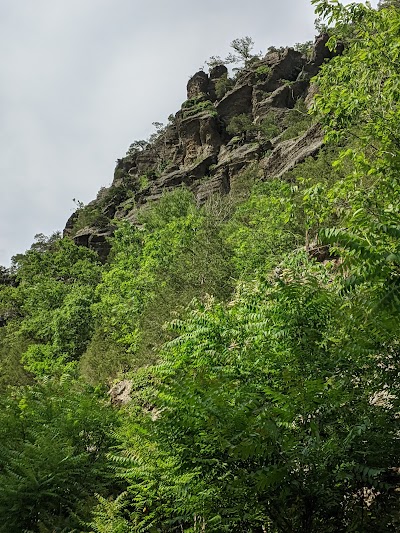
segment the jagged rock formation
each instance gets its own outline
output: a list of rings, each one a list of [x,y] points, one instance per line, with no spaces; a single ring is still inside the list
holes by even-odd
[[[272,177],[280,178],[287,172],[291,170],[298,164],[304,161],[307,157],[314,156],[319,150],[323,143],[323,132],[319,124],[314,124],[302,135],[295,139],[291,139],[277,144],[270,156],[262,161],[261,164],[264,169],[264,179]]]
[[[285,130],[274,137],[264,126],[272,122],[284,130],[285,118],[301,98],[308,106],[316,88],[310,81],[325,60],[329,59],[335,54],[326,47],[327,35],[316,37],[312,60],[291,48],[270,52],[262,59],[255,58],[241,70],[234,81],[229,80],[227,68],[223,65],[217,65],[207,74],[200,70],[187,83],[187,99],[168,125],[160,131],[150,143],[131,147],[126,156],[117,161],[113,182],[110,188],[101,190],[98,197],[85,208],[74,213],[67,222],[64,233],[73,237],[76,243],[96,250],[104,261],[109,251],[108,237],[114,232],[112,219],[127,219],[135,223],[138,212],[143,206],[160,198],[163,193],[181,185],[189,186],[201,204],[216,192],[227,194],[235,177],[250,164],[257,162],[265,179],[282,176],[307,157],[315,154],[323,144],[323,134],[318,125],[312,125],[308,131],[296,132],[295,138],[287,138]],[[249,126],[234,133],[231,126],[234,117],[245,117]],[[82,213],[91,215],[85,220]]]

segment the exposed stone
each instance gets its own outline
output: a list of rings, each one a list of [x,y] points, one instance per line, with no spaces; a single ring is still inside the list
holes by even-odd
[[[214,66],[211,70],[210,69],[209,76],[210,80],[216,80],[228,74],[228,70],[226,66],[222,64]]]
[[[65,237],[70,236],[73,230],[75,224],[77,220],[79,213],[77,209],[76,211],[71,214],[66,223],[65,227],[63,231],[63,237]]]
[[[209,97],[212,102],[215,102],[218,98],[216,89],[216,85],[220,79],[224,77],[227,78],[228,74],[228,70],[225,65],[221,64],[222,65],[217,65],[210,70],[209,76],[210,78],[208,92]]]
[[[314,83],[311,83],[308,90],[304,101],[305,105],[308,110],[311,109],[312,103],[313,105],[314,98],[318,92],[318,85]]]
[[[218,117],[211,115],[207,110],[198,114],[179,121],[178,126],[179,136],[181,140],[182,154],[182,162],[183,166],[189,166],[198,160],[218,152],[222,142],[220,134],[220,127]]]
[[[187,99],[193,99],[208,93],[209,83],[209,78],[207,74],[203,71],[199,71],[191,77],[187,84]]]
[[[264,172],[264,179],[281,177],[287,172],[291,170],[298,164],[302,162],[308,157],[313,156],[319,151],[323,144],[324,135],[319,124],[315,124],[305,133],[300,137],[282,142],[276,146],[268,158],[261,162]]]
[[[209,198],[217,193],[222,194],[228,194],[231,187],[231,183],[240,172],[251,164],[259,160],[264,152],[273,146],[268,141],[264,143],[243,144],[232,149],[223,148],[220,153],[218,159],[218,164],[212,171],[212,175],[208,178],[196,182],[193,189],[199,204],[203,203]]]
[[[222,167],[227,169],[230,178],[240,171],[246,166],[255,161],[258,161],[264,152],[273,146],[268,142],[262,144],[258,143],[245,144],[236,148],[231,151],[225,151],[223,155],[219,159],[219,163],[217,169]]]
[[[265,179],[274,176],[279,177],[309,156],[315,154],[323,144],[323,134],[319,127],[315,125],[301,137],[281,142],[278,137],[270,142],[264,140],[256,128],[240,138],[232,138],[226,128],[233,117],[245,114],[255,123],[260,123],[272,110],[275,120],[282,121],[299,98],[306,97],[305,103],[308,107],[315,93],[313,85],[309,89],[310,78],[324,61],[333,56],[326,47],[326,37],[321,36],[316,40],[313,60],[307,64],[301,53],[289,48],[280,51],[270,52],[263,58],[246,65],[237,76],[233,88],[218,100],[214,84],[229,73],[226,66],[221,64],[211,69],[209,75],[201,70],[189,79],[187,86],[188,101],[175,115],[167,126],[151,143],[137,143],[138,150],[132,150],[117,162],[111,189],[105,189],[90,205],[98,208],[99,216],[92,227],[83,228],[75,234],[74,239],[77,244],[96,250],[101,260],[105,261],[110,249],[108,239],[114,232],[113,226],[100,227],[108,220],[116,218],[138,223],[138,212],[153,202],[159,200],[164,193],[182,185],[190,187],[200,204],[216,193],[227,194],[238,175],[255,162],[259,162]],[[68,220],[63,235],[73,235],[78,215],[76,211]]]
[[[73,239],[75,243],[79,246],[89,247],[89,240],[91,236],[93,231],[95,231],[94,228],[87,227],[78,231],[75,235]]]
[[[344,48],[343,43],[339,42],[334,50],[330,50],[326,45],[329,39],[329,35],[325,33],[320,35],[316,37],[314,45],[314,50],[312,59],[312,63],[317,67],[319,67],[327,60],[329,60],[338,55],[342,54]]]
[[[210,155],[205,157],[183,171],[177,171],[164,175],[158,180],[154,184],[151,191],[154,194],[159,191],[160,193],[167,188],[172,188],[184,184],[188,186],[192,185],[195,181],[203,178],[208,172],[211,165],[215,164],[216,160],[216,155]]]
[[[250,114],[252,111],[252,93],[253,89],[251,85],[243,85],[234,88],[230,91],[217,103],[216,108],[218,114],[223,120],[225,124],[229,124],[229,121],[235,116],[241,114]]]
[[[269,77],[270,81],[277,80],[282,80],[295,81],[301,71],[304,64],[304,59],[301,53],[291,48],[287,48],[281,53],[277,53],[267,54],[264,59],[266,65],[272,69]]]
[[[128,380],[122,380],[114,385],[108,392],[108,394],[110,397],[112,405],[117,406],[121,406],[127,404],[131,399],[132,386],[132,382]]]
[[[97,252],[101,261],[105,262],[110,251],[111,246],[108,240],[108,238],[112,236],[115,230],[114,226],[109,226],[102,229],[91,227],[84,228],[77,232],[73,238],[74,242],[78,245],[90,248]]]
[[[291,109],[299,98],[304,95],[308,87],[308,81],[297,81],[290,84],[286,84],[280,87],[270,94],[266,95],[255,90],[253,96],[253,115],[256,121],[259,121],[267,115],[271,108],[284,108]],[[265,99],[261,99],[263,95]]]
[[[304,72],[308,73],[309,77],[315,76],[318,73],[319,69],[323,63],[330,60],[334,57],[343,53],[344,47],[343,43],[339,42],[334,50],[330,50],[326,45],[329,39],[329,35],[325,33],[316,37],[314,44],[313,55],[311,61],[303,68]]]
[[[220,194],[224,195],[229,193],[230,187],[230,182],[228,174],[228,170],[225,168],[219,169],[219,173],[209,178],[204,180],[196,185],[194,189],[194,193],[196,197],[197,201],[200,205],[204,203],[211,197],[216,194]]]

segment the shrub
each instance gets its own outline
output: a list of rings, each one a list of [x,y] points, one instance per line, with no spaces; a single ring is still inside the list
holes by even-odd
[[[313,120],[306,107],[303,99],[299,99],[296,103],[293,109],[289,111],[284,120],[284,126],[286,129],[282,136],[282,140],[286,140],[297,137],[306,131],[311,125]]]
[[[216,95],[218,99],[222,99],[225,94],[233,87],[234,81],[229,78],[227,74],[226,74],[222,76],[215,82],[215,89]]]
[[[256,131],[257,129],[253,123],[251,115],[245,114],[241,114],[233,117],[230,121],[226,129],[229,134],[233,136],[240,135],[246,139],[246,134],[252,131]]]
[[[269,140],[275,137],[280,133],[281,129],[280,124],[278,121],[276,114],[271,110],[262,120],[259,126],[259,130],[262,136]]]
[[[184,107],[183,114],[183,118],[187,118],[195,115],[204,111],[208,111],[210,115],[217,116],[217,112],[213,104],[209,99],[204,101],[198,101],[197,103]]]
[[[262,79],[269,75],[271,71],[271,68],[266,65],[260,65],[255,71],[257,79]]]

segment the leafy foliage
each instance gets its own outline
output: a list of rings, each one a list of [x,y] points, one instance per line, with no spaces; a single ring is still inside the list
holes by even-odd
[[[13,392],[1,399],[0,448],[0,512],[1,520],[0,531],[35,531],[74,530],[82,525],[95,501],[92,497],[93,492],[104,493],[106,488],[111,486],[111,480],[108,475],[105,454],[113,441],[112,431],[116,424],[116,417],[93,392],[84,387],[74,384],[72,388],[66,379],[60,383],[50,381],[42,385]]]
[[[326,145],[316,157],[307,159],[281,178],[260,183],[262,164],[251,166],[230,180],[231,194],[199,206],[191,192],[181,187],[140,212],[135,226],[123,222],[116,231],[108,264],[100,266],[94,254],[57,235],[39,236],[28,252],[15,258],[11,272],[1,271],[0,300],[0,470],[0,531],[88,531],[100,533],[179,532],[335,533],[339,531],[399,531],[399,343],[398,320],[400,303],[399,140],[399,10],[388,3],[379,10],[360,4],[342,5],[335,0],[315,0],[317,15],[330,26],[330,48],[343,41],[344,53],[323,66],[319,75],[314,119],[308,115],[301,99],[281,124],[274,115],[258,126],[247,116],[237,116],[231,134],[253,133],[268,139],[285,130],[286,139],[300,134],[315,119],[325,127]],[[108,406],[100,391],[123,377],[132,386],[129,403],[117,410]],[[250,39],[234,43],[245,64],[253,60]],[[183,105],[184,114],[208,109],[210,103],[196,99]],[[162,143],[163,125],[157,123],[154,143]],[[147,144],[133,146],[132,157]]]

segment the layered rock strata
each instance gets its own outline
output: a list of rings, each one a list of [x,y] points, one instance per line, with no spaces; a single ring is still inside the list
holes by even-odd
[[[108,237],[114,232],[113,219],[128,219],[134,223],[138,212],[144,205],[158,200],[165,192],[184,185],[192,190],[201,204],[215,193],[228,194],[235,177],[256,161],[263,173],[263,179],[281,177],[307,157],[315,155],[323,144],[323,133],[317,123],[293,138],[283,140],[285,130],[272,139],[264,125],[272,121],[279,126],[285,123],[285,118],[301,98],[308,106],[317,88],[309,82],[323,63],[334,55],[326,46],[327,36],[323,35],[316,38],[311,61],[293,48],[270,52],[263,59],[255,58],[239,72],[234,81],[229,79],[227,68],[219,64],[207,73],[200,71],[193,75],[187,85],[187,99],[168,125],[160,131],[150,143],[136,144],[125,156],[117,161],[113,182],[110,188],[103,190],[85,209],[95,213],[94,219],[78,229],[79,211],[73,214],[67,223],[63,234],[73,236],[76,243],[96,250],[104,261],[109,251]],[[232,121],[239,117],[249,125],[236,133],[232,131]]]

